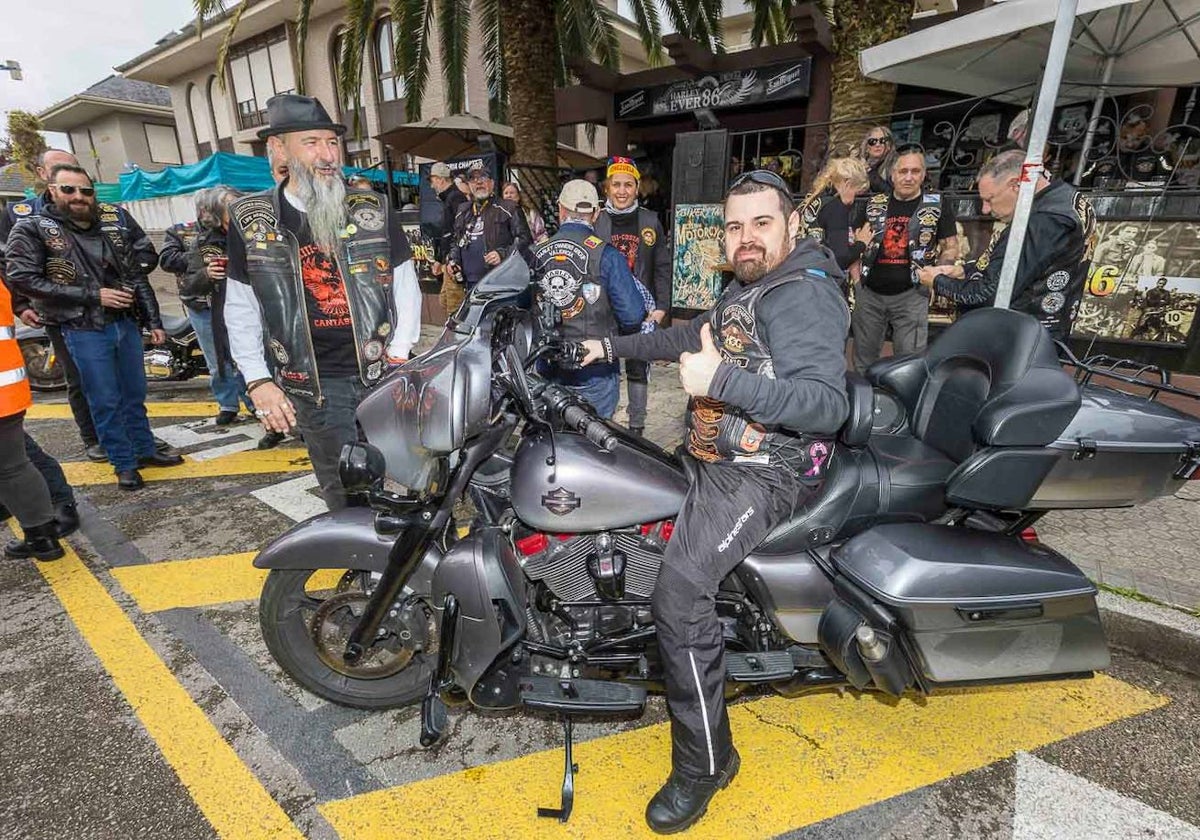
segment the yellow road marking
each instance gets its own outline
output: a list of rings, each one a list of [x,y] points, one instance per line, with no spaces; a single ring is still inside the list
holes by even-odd
[[[146,403],[147,415],[154,418],[191,417],[202,417],[215,416],[219,410],[217,402],[195,401],[156,401]],[[34,420],[55,419],[71,419],[73,415],[68,404],[37,404],[27,410],[26,419]]]
[[[239,452],[199,462],[186,457],[181,466],[165,468],[150,467],[139,469],[147,482],[230,476],[236,475],[296,472],[311,470],[311,463],[305,450],[297,448],[285,448],[261,451],[253,450]],[[67,462],[62,464],[68,482],[74,486],[80,486],[116,483],[112,466],[107,463],[83,462]]]
[[[182,560],[111,568],[113,576],[144,612],[157,612],[170,609],[207,606],[240,601],[257,600],[268,572],[254,567],[251,563],[258,552],[245,552]],[[311,592],[335,587],[345,569],[322,570],[309,579],[307,590]]]
[[[68,546],[66,558],[36,565],[72,619],[200,809],[222,840],[250,840],[260,838],[303,840],[302,834],[170,672],[115,601]]]
[[[1169,700],[1103,675],[1090,680],[958,691],[917,702],[906,699],[894,705],[878,697],[830,693],[800,699],[766,698],[730,708],[735,740],[742,757],[742,770],[729,790],[715,798],[706,817],[688,832],[688,838],[765,838],[814,823],[989,764],[1166,704]],[[579,744],[575,809],[568,825],[536,817],[536,806],[558,805],[562,752],[553,750],[324,804],[318,809],[344,839],[467,837],[544,838],[655,837],[644,824],[644,806],[669,773],[670,735],[665,723]]]

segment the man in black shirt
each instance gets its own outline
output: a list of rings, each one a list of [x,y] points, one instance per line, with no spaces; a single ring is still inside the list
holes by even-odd
[[[438,162],[430,167],[430,184],[440,201],[442,210],[440,227],[434,239],[434,258],[432,269],[434,275],[442,278],[440,300],[448,315],[456,311],[464,296],[463,287],[457,278],[444,271],[445,266],[454,237],[454,224],[459,208],[467,199],[466,195],[459,189],[452,176],[452,171],[447,164]]]
[[[891,328],[894,354],[901,355],[923,351],[927,341],[929,294],[919,286],[916,274],[917,268],[938,263],[953,263],[959,257],[954,214],[950,207],[942,203],[940,194],[923,192],[925,172],[924,152],[918,145],[899,147],[892,171],[892,193],[876,193],[869,198],[863,216],[855,224],[857,240],[866,246],[862,261],[862,281],[856,290],[852,324],[855,369],[862,372],[879,358],[887,331]]]
[[[259,133],[269,143],[272,159],[287,162],[288,176],[277,188],[236,200],[230,208],[225,316],[233,358],[242,372],[257,415],[269,431],[285,433],[297,426],[303,436],[324,497],[332,510],[348,503],[337,472],[341,446],[358,438],[354,411],[369,387],[379,382],[389,366],[404,361],[419,337],[420,295],[407,238],[384,198],[373,191],[347,190],[341,171],[343,126],[333,122],[317,99],[283,93],[268,101],[269,126]]]

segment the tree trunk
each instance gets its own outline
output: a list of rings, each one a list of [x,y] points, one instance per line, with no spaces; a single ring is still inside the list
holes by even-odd
[[[835,57],[832,70],[832,85],[830,154],[844,155],[857,146],[866,130],[874,121],[843,123],[839,121],[861,119],[890,112],[894,106],[896,88],[894,84],[868,79],[860,74],[858,60],[860,51],[907,34],[913,8],[912,0],[873,0],[869,4],[858,0],[836,0],[834,5],[835,29]],[[877,121],[887,123],[889,118]]]
[[[500,0],[500,19],[504,34],[503,49],[508,85],[508,115],[514,134],[514,163],[552,167],[556,165],[556,130],[554,84],[555,53],[557,48],[554,13],[543,0]]]

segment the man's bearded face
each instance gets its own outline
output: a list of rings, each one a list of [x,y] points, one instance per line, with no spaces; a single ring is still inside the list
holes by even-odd
[[[346,188],[341,172],[341,150],[340,139],[333,131],[309,131],[284,135],[282,143],[286,158],[290,189],[303,202],[314,241],[325,253],[334,254],[347,224],[344,200]]]
[[[744,284],[756,282],[784,261],[792,250],[799,221],[794,210],[786,220],[783,215],[780,195],[776,190],[769,188],[750,193],[728,196],[725,205],[725,236],[726,258],[732,266],[736,278]]]

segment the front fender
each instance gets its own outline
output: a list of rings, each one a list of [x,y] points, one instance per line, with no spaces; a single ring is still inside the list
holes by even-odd
[[[403,528],[392,534],[380,535],[374,525],[375,514],[370,508],[350,507],[318,515],[297,524],[264,547],[252,562],[259,569],[356,569],[382,573],[387,567],[390,552]],[[406,586],[412,592],[429,594],[434,570],[440,558],[440,552],[432,545]],[[409,527],[425,527],[415,521]]]

